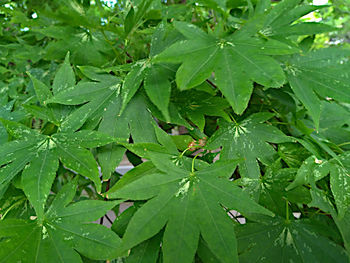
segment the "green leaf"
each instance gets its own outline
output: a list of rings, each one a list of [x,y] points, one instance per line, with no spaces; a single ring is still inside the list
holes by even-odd
[[[229,106],[226,100],[222,98],[217,96],[209,95],[207,92],[199,91],[195,89],[180,92],[174,102],[174,103],[179,113],[183,118],[187,118],[196,125],[202,132],[204,128],[206,123],[205,116],[219,116],[227,120],[231,120],[225,111]]]
[[[176,74],[176,81],[179,88],[181,90],[192,88],[200,84],[208,78],[209,78],[215,66],[219,49],[217,46],[213,46],[209,41],[207,48],[200,51],[194,52],[185,60],[178,70]]]
[[[270,9],[266,16],[263,28],[260,31],[263,35],[268,36],[285,37],[293,35],[311,35],[325,32],[334,31],[335,28],[325,24],[314,22],[304,22],[294,23],[300,18],[315,10],[323,8],[328,6],[323,6],[301,5],[299,0],[285,0],[280,2]]]
[[[7,120],[0,118],[0,120],[6,129],[9,134],[15,138],[19,139],[32,140],[41,140],[45,139],[45,136],[41,135],[37,130],[28,128],[28,127],[20,123],[12,121]]]
[[[267,224],[249,223],[236,228],[240,255],[239,259],[241,263],[248,262],[280,262],[293,260],[295,262],[345,262],[348,260],[344,249],[327,238],[318,233],[303,220],[288,222],[281,219],[277,219]]]
[[[334,197],[338,212],[339,219],[342,219],[350,206],[350,166],[349,157],[350,155],[348,151],[340,156],[340,160],[342,164],[342,166],[335,162],[330,171],[330,183],[332,192]]]
[[[120,239],[117,235],[107,228],[101,225],[93,224],[89,224],[90,221],[96,220],[117,204],[120,202],[88,201],[78,202],[66,207],[64,205],[70,202],[74,195],[76,190],[76,181],[67,184],[57,196],[45,216],[44,221],[15,219],[4,220],[0,222],[0,238],[7,241],[1,243],[3,249],[0,250],[1,262],[7,262],[11,263],[20,261],[27,262],[82,262],[82,260],[77,252],[92,259],[99,260],[111,259],[116,257],[115,251],[120,246]]]
[[[286,191],[285,188],[289,185],[291,180],[295,178],[296,169],[286,168],[288,169],[279,169],[277,168],[274,172],[273,167],[264,174],[264,179],[261,183],[261,189],[259,199],[259,203],[273,212],[283,217],[293,217],[292,213],[290,211],[286,211],[286,200],[291,203],[300,204],[307,204],[311,202],[311,196],[308,189],[302,186],[296,187],[289,191]]]
[[[158,258],[160,247],[161,235],[159,234],[150,239],[145,241],[134,248],[131,251],[129,255],[126,259],[126,263],[141,263],[156,262]]]
[[[108,198],[116,198],[119,194],[118,190],[122,189],[123,188],[129,184],[147,175],[152,174],[157,172],[157,170],[152,163],[153,162],[145,162],[141,164],[130,170],[125,174],[123,176],[109,191],[107,194]]]
[[[0,263],[10,262],[9,263],[21,261],[26,260],[25,262],[36,262],[36,256],[35,251],[37,251],[40,243],[41,237],[41,231],[35,222],[24,220],[18,219],[0,220],[0,237],[5,239],[9,242],[2,241],[1,244],[0,257],[1,255]],[[31,249],[33,253],[28,253]]]
[[[138,63],[133,66],[133,67],[131,71],[129,72],[125,78],[121,91],[122,103],[122,107],[120,111],[120,113],[122,113],[126,107],[139,88],[143,80],[145,72],[144,72],[146,64],[147,63]]]
[[[286,188],[286,190],[290,190],[296,187],[304,184],[308,184],[320,180],[326,176],[327,176],[330,170],[331,166],[331,165],[328,161],[324,160],[318,159],[314,156],[311,156],[304,161],[298,170],[296,177],[292,183]]]
[[[212,37],[208,35],[203,31],[197,27],[195,25],[183,22],[175,21],[174,24],[175,28],[183,35],[188,39],[197,40],[202,40],[207,41],[211,39],[212,39]]]
[[[142,198],[148,199],[154,196],[135,213],[128,226],[124,236],[121,250],[126,250],[148,239],[158,233],[166,223],[165,233],[163,239],[164,245],[164,262],[174,262],[180,257],[183,262],[192,262],[194,257],[200,232],[209,245],[210,249],[224,262],[232,262],[232,256],[237,257],[235,250],[233,222],[228,217],[220,204],[231,209],[236,209],[244,214],[251,212],[273,215],[272,213],[257,204],[245,193],[228,180],[236,165],[235,161],[219,162],[200,171],[192,171],[184,166],[177,166],[174,161],[174,156],[156,153],[150,153],[151,159],[155,166],[165,173],[153,173],[144,176],[112,192],[114,197],[124,197],[132,200]],[[140,196],[141,192],[145,195]]]
[[[285,77],[281,67],[278,62],[269,56],[265,56],[260,54],[260,49],[254,49],[256,48],[247,49],[244,43],[250,39],[239,39],[235,40],[235,36],[233,35],[232,43],[234,47],[229,47],[229,52],[231,52],[233,58],[236,64],[242,66],[244,70],[252,80],[262,85],[269,87],[281,87],[285,81]]]
[[[99,115],[103,114],[104,110],[108,105],[115,95],[114,91],[109,91],[109,92],[101,95],[96,98],[90,102],[85,104],[73,112],[64,119],[61,124],[60,128],[61,132],[70,132],[78,130],[86,121],[92,118],[95,114]]]
[[[82,130],[72,133],[57,133],[54,137],[59,143],[72,145],[73,146],[80,146],[86,148],[94,148],[102,146],[110,143],[115,142],[115,139],[101,132],[88,130]]]
[[[303,23],[299,23],[289,26],[288,31],[287,32],[285,27],[276,28],[274,32],[275,37],[276,36],[280,36],[299,35],[307,35],[318,34],[328,32],[335,31],[338,29],[329,25],[315,22],[305,22]]]
[[[59,121],[57,120],[55,115],[52,109],[47,107],[41,107],[34,105],[23,105],[23,108],[29,113],[36,117],[45,121],[51,122],[57,126],[59,126]]]
[[[217,206],[215,200],[215,195],[213,189],[217,190],[219,186],[214,186],[211,184],[207,184],[213,187],[205,189],[204,187],[196,189],[198,192],[198,198],[196,201],[196,209],[197,223],[199,223],[200,232],[203,238],[206,242],[211,250],[221,262],[227,262],[238,261],[237,250],[237,242],[234,232],[234,226],[233,222],[224,211]],[[236,190],[238,189],[233,189],[230,191],[224,194],[228,196],[235,196],[232,190]],[[246,197],[242,200],[242,204],[248,202]],[[237,204],[237,200],[233,200],[230,202]]]
[[[129,139],[129,131],[128,122],[121,116],[116,116],[115,112],[119,112],[120,106],[120,99],[116,98],[117,99],[112,100],[110,106],[106,110],[104,114],[100,124],[98,130],[113,137],[117,137],[120,139],[124,139],[126,143]],[[101,166],[102,176],[103,174],[103,179],[108,179],[121,161],[123,157],[126,150],[125,148],[113,142],[98,149],[98,160]]]
[[[170,99],[171,88],[171,84],[167,76],[167,72],[160,67],[154,66],[146,70],[144,83],[145,90],[147,94],[150,99],[159,109],[168,121],[170,121],[169,112],[168,108]]]
[[[98,192],[102,191],[101,190],[101,182],[99,177],[99,173],[96,162],[91,152],[85,149],[80,146],[73,147],[69,144],[65,144],[57,143],[57,152],[61,161],[66,167],[71,169],[82,175],[87,177],[94,182],[95,185]]]
[[[223,145],[221,156],[222,159],[241,159],[245,160],[239,163],[240,173],[243,177],[248,177],[252,179],[258,179],[260,175],[259,167],[257,161],[258,158],[263,164],[271,165],[274,159],[275,152],[272,146],[266,142],[279,143],[292,141],[278,129],[271,125],[261,123],[273,117],[273,115],[266,113],[256,113],[238,123],[233,123],[221,122],[219,128],[209,139],[206,146],[209,149],[215,149]]]
[[[332,192],[333,194],[338,211],[339,218],[342,219],[350,206],[350,181],[349,170],[345,168],[341,167],[337,166],[339,167],[334,167],[331,171],[331,175],[330,180]]]
[[[52,90],[54,94],[55,95],[61,91],[62,91],[75,85],[75,77],[73,69],[71,67],[69,60],[69,51],[66,55],[64,62],[57,72],[54,79],[53,83]]]
[[[127,36],[133,28],[134,26],[134,17],[135,11],[134,13],[134,9],[131,5],[131,7],[125,18],[124,25],[125,23],[124,27],[124,31]]]
[[[127,122],[129,125],[130,132],[135,143],[148,142],[157,142],[157,141],[153,126],[154,120],[150,113],[145,100],[142,95],[137,95],[130,102],[125,110],[123,117],[123,122]]]
[[[43,138],[38,139],[34,137],[29,137],[29,139],[24,137],[24,140],[19,140],[8,142],[0,146],[0,165],[2,165],[0,172],[0,197],[4,194],[8,186],[11,181],[25,166],[30,161],[35,158],[35,154],[40,148],[43,143]]]
[[[228,49],[224,49],[221,54],[219,66],[216,71],[216,82],[225,97],[229,102],[235,112],[239,114],[243,113],[247,106],[250,99],[251,94],[253,90],[253,84],[245,72],[239,70],[239,68],[232,63],[236,60],[232,54]]]
[[[235,33],[226,39],[216,39],[208,35],[191,24],[179,23],[176,27],[188,40],[177,42],[165,50],[154,58],[154,62],[161,62],[182,63],[176,74],[176,81],[180,90],[190,89],[200,84],[212,75],[215,70],[218,87],[223,93],[238,114],[242,113],[246,107],[250,98],[252,91],[252,81],[268,87],[281,87],[285,81],[285,77],[282,69],[279,63],[267,54],[291,54],[299,51],[298,50],[286,44],[274,40],[264,42],[259,39],[248,36],[244,34]],[[194,35],[200,35],[196,39]],[[228,79],[227,80],[227,76],[232,76]]]
[[[341,101],[350,103],[350,84],[349,86],[350,76],[346,73],[349,69],[348,57],[350,53],[346,50],[342,50],[337,48],[328,48],[309,52],[301,56],[297,55],[293,56],[285,63],[288,79],[295,94],[307,108],[314,121],[316,128],[318,128],[321,109],[320,108],[320,102],[315,93],[316,93],[323,98],[332,98]]]
[[[170,154],[171,153],[177,154],[178,152],[176,144],[173,142],[172,137],[159,127],[158,125],[154,124],[155,133],[160,144],[161,144],[165,147],[166,147]]]
[[[106,83],[94,82],[79,82],[78,84],[63,90],[50,99],[47,103],[57,103],[67,105],[78,105],[92,100],[97,97],[102,93],[107,93],[108,90],[113,89],[113,85],[109,87]]]
[[[45,143],[47,148],[42,149],[38,154],[34,160],[30,162],[31,163],[24,168],[22,175],[22,181],[23,189],[28,199],[33,206],[36,212],[38,219],[42,221],[43,217],[44,211],[47,198],[50,192],[51,187],[56,175],[56,172],[58,168],[58,157],[54,150],[50,149],[49,141]]]
[[[163,238],[163,243],[162,250],[164,254],[164,262],[172,262],[176,259],[182,262],[193,262],[193,255],[196,250],[200,232],[196,218],[193,215],[193,213],[196,209],[196,205],[188,194],[187,195],[182,198],[174,201],[168,205],[173,210],[168,214],[169,220],[166,226]],[[180,253],[178,252],[183,251]]]
[[[303,84],[299,78],[289,75],[288,77],[290,85],[294,93],[302,103],[303,103],[310,114],[315,124],[317,130],[318,128],[321,111],[320,104],[319,100],[317,96],[313,91],[309,89],[305,89]]]
[[[54,207],[56,208],[54,213],[47,214],[46,219],[52,220],[56,220],[58,218],[62,218],[59,220],[64,220],[64,221],[73,223],[76,222],[90,222],[95,220],[105,215],[106,211],[110,210],[122,201],[117,201],[107,202],[99,200],[86,200],[84,201],[77,202],[66,207]]]
[[[42,82],[31,75],[29,74],[30,77],[33,83],[34,89],[37,97],[41,105],[45,105],[47,100],[51,98],[52,96],[52,94],[49,88]]]
[[[29,162],[34,158],[34,153],[26,152],[20,154],[16,154],[16,160],[12,161],[11,163],[6,165],[6,166],[1,168],[0,173],[0,198],[3,198],[2,197],[6,191],[11,181],[26,165]],[[35,149],[32,150],[35,151]]]

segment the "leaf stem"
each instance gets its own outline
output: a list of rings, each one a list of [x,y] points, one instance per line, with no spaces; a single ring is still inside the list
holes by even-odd
[[[192,160],[192,164],[191,171],[193,174],[194,170],[194,166],[195,160],[199,155],[200,154],[202,153],[200,151],[199,153],[195,155],[195,156]]]
[[[340,147],[348,145],[350,145],[350,142],[345,142],[340,144],[336,145],[339,147]]]
[[[233,121],[238,127],[239,124],[238,123],[230,112],[228,112],[229,115]]]

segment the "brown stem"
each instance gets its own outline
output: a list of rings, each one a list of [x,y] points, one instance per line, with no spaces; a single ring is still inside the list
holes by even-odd
[[[208,79],[205,81],[208,82],[212,87],[217,88],[217,87],[213,82]]]

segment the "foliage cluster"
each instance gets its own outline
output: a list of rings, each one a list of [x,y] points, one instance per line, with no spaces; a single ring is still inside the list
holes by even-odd
[[[330,6],[315,6],[300,0],[192,0],[66,1],[20,0],[14,1],[0,0],[0,263],[24,262],[125,262],[164,263],[255,262],[350,262],[350,49],[333,45],[322,49],[314,42],[316,34],[327,34],[339,29],[321,22],[307,22],[304,15],[324,9]],[[134,168],[122,176],[115,169],[126,155]],[[117,216],[110,229],[102,224],[111,209]],[[125,201],[133,204],[120,214],[119,208]]]

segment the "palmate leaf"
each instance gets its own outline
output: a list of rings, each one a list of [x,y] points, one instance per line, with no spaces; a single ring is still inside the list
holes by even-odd
[[[184,35],[187,39],[174,44],[155,57],[152,61],[159,62],[182,63],[176,74],[176,81],[180,90],[190,89],[200,84],[208,78],[215,71],[216,80],[218,87],[234,109],[236,113],[242,113],[246,108],[253,89],[253,81],[258,83],[267,87],[278,87],[282,86],[285,80],[284,74],[278,62],[268,55],[291,54],[298,52],[298,50],[281,42],[274,40],[263,40],[252,36],[257,32],[250,32],[243,29],[225,39],[220,39],[205,33],[193,25],[182,22],[174,23],[176,29]]]
[[[230,123],[222,121],[219,125],[219,129],[209,138],[206,147],[213,150],[222,146],[221,159],[237,159],[241,158],[245,161],[239,162],[239,169],[241,176],[253,179],[259,179],[260,173],[257,159],[267,166],[272,164],[276,153],[274,149],[268,142],[273,143],[280,143],[293,141],[274,126],[262,123],[273,117],[273,114],[269,113],[256,113],[238,123]]]
[[[339,103],[335,101],[321,101],[321,108],[320,123],[319,128],[317,134],[324,142],[329,142],[329,146],[336,147],[339,151],[339,147],[344,150],[350,150],[350,146],[348,143],[348,139],[350,136],[350,132],[349,128],[350,122],[350,109],[346,108],[344,103]],[[315,133],[312,134],[315,135]]]
[[[330,183],[331,189],[337,209],[339,219],[343,218],[350,206],[350,164],[349,159],[350,153],[346,152],[340,155],[339,155],[337,159],[332,159],[328,161],[324,160],[320,160],[313,156],[312,156],[305,160],[305,161],[299,169],[295,180],[285,189],[289,190],[301,185],[305,184],[309,184],[312,186],[318,181],[330,174]]]
[[[303,103],[310,114],[318,130],[321,111],[321,105],[317,94],[322,98],[332,98],[338,101],[350,103],[350,74],[349,76],[350,65],[349,61],[350,53],[348,50],[333,48],[328,48],[309,52],[301,56],[291,56],[285,63],[285,67],[290,85],[297,98]]]
[[[144,87],[147,95],[154,105],[160,110],[168,122],[170,118],[168,106],[170,101],[171,85],[170,80],[175,71],[165,65],[154,65],[147,61],[142,61],[134,65],[132,69],[128,74],[125,79],[121,92],[122,102],[122,107],[120,111],[123,112],[127,106],[129,102],[137,92],[142,82],[144,82]]]
[[[26,116],[26,115],[25,111],[19,109],[15,110],[14,107],[15,100],[14,100],[7,102],[7,98],[4,102],[5,103],[0,102],[0,118],[6,119],[14,121],[19,121],[23,120]],[[0,145],[8,141],[8,135],[5,127],[0,122]]]
[[[46,101],[46,103],[56,103],[66,105],[78,105],[86,103],[66,117],[62,122],[59,129],[64,132],[71,131],[75,131],[84,125],[84,123],[89,120],[91,123],[92,128],[94,128],[97,124],[103,114],[105,109],[114,98],[118,96],[120,89],[120,82],[119,78],[107,75],[102,75],[99,81],[93,82],[81,81],[77,84],[54,95],[53,97]]]
[[[289,216],[291,217],[293,216],[291,212],[286,211],[286,201],[297,204],[306,204],[311,202],[311,198],[309,190],[303,186],[297,187],[290,191],[286,191],[286,186],[288,186],[290,182],[295,177],[296,169],[289,168],[283,169],[279,169],[276,171],[270,171],[270,167],[265,174],[261,183],[261,190],[259,198],[259,203],[273,212],[283,217]]]
[[[108,60],[105,54],[114,52],[106,42],[102,33],[100,32],[92,32],[88,34],[82,28],[74,27],[52,25],[42,29],[35,29],[39,32],[51,38],[52,37],[56,39],[49,42],[46,48],[45,58],[52,60],[57,60],[62,58],[67,51],[72,51],[72,61],[77,65],[85,65],[100,66],[108,62]],[[86,50],[90,50],[89,56],[86,56]]]
[[[292,262],[300,263],[305,262],[347,262],[348,258],[343,248],[317,232],[314,227],[306,221],[302,220],[292,221],[288,221],[278,218],[270,222],[266,222],[265,224],[249,223],[240,226],[236,228],[237,239],[238,239],[239,262]]]
[[[170,121],[169,106],[171,91],[171,83],[170,81],[173,77],[175,70],[171,65],[161,64],[154,64],[151,60],[154,56],[180,38],[182,36],[175,30],[170,28],[164,23],[160,23],[152,36],[150,58],[150,60],[141,60],[135,63],[135,64],[125,78],[121,91],[122,103],[122,107],[120,111],[123,112],[129,102],[139,89],[142,82],[144,83],[144,88],[147,95],[153,104],[157,107],[168,122]]]
[[[101,191],[101,184],[97,164],[91,152],[85,148],[93,148],[114,142],[113,138],[95,131],[79,131],[75,133],[57,133],[51,136],[47,136],[40,134],[35,130],[30,129],[23,125],[10,121],[2,120],[9,133],[18,140],[12,141],[5,144],[0,147],[0,154],[1,152],[0,163],[3,166],[0,173],[1,186],[0,193],[4,192],[13,178],[24,168],[22,175],[23,190],[36,211],[38,218],[42,219],[46,201],[56,174],[59,160],[68,168],[73,170],[79,174],[87,177],[94,182],[97,191]]]
[[[229,120],[229,115],[223,110],[228,109],[229,105],[225,99],[208,93],[204,91],[200,91],[196,89],[190,89],[177,94],[178,95],[174,100],[174,104],[178,110],[178,111],[183,117],[188,119],[196,125],[203,132],[205,125],[205,116],[219,116]]]
[[[262,22],[263,27],[258,32],[266,36],[271,36],[278,39],[283,38],[294,35],[310,35],[333,31],[336,29],[331,26],[322,23],[314,22],[303,22],[299,21],[296,23],[297,20],[307,14],[316,10],[321,9],[328,6],[317,6],[306,4],[301,5],[301,0],[285,0],[280,2],[271,8],[269,8],[265,14],[262,19],[263,23]],[[260,2],[269,2],[264,0]],[[270,3],[266,4],[270,6]]]
[[[69,52],[68,52],[63,63],[58,70],[54,78],[52,88],[48,87],[45,83],[28,73],[31,79],[37,99],[41,106],[33,105],[24,105],[25,110],[31,114],[43,120],[48,121],[56,125],[56,126],[60,126],[61,124],[67,116],[72,111],[73,107],[65,107],[61,105],[54,104],[48,105],[47,102],[53,95],[57,93],[65,90],[74,86],[75,84],[75,77],[74,72],[69,62]]]
[[[83,262],[77,251],[87,257],[98,260],[114,258],[116,250],[120,244],[120,238],[114,233],[104,226],[96,224],[86,224],[92,221],[97,220],[121,201],[108,202],[92,200],[82,201],[69,205],[76,192],[77,180],[75,179],[64,186],[57,195],[52,204],[41,220],[7,219],[0,222],[0,262],[6,263],[19,262],[27,263],[40,262]]]
[[[330,168],[332,164],[328,161],[323,159],[318,159],[314,156],[311,156],[305,160],[299,168],[297,172],[297,174],[294,180],[286,189],[286,190],[290,190],[298,186],[311,183],[320,180],[329,174]]]
[[[344,216],[342,218],[338,217],[336,210],[333,205],[330,197],[329,194],[319,188],[313,187],[311,190],[312,200],[313,201],[307,205],[310,207],[315,207],[327,213],[331,214],[333,219],[339,230],[342,236],[344,241],[344,245],[348,253],[348,257],[350,257],[350,208],[348,207],[346,211]]]
[[[112,188],[108,193],[109,198],[125,198],[133,200],[151,199],[137,211],[131,220],[123,237],[121,251],[131,248],[155,235],[166,225],[162,245],[164,257],[164,262],[192,262],[195,254],[199,237],[201,235],[215,255],[223,262],[237,261],[236,242],[234,232],[234,224],[220,205],[230,209],[235,209],[244,214],[260,213],[267,215],[273,214],[257,204],[245,193],[228,180],[236,166],[236,162],[231,160],[223,162],[218,162],[199,171],[192,171],[188,166],[177,166],[174,155],[150,152],[149,156],[158,171],[141,177],[128,183],[121,187]]]
[[[47,103],[57,103],[65,105],[83,105],[74,111],[64,120],[60,126],[61,131],[66,132],[74,131],[82,127],[92,129],[99,125],[98,130],[108,135],[122,139],[127,142],[131,133],[134,142],[155,142],[155,137],[152,124],[153,120],[148,110],[143,97],[140,94],[136,95],[130,100],[122,114],[117,114],[121,111],[122,99],[120,95],[120,79],[113,76],[105,74],[95,74],[93,77],[94,82],[86,81],[81,81],[76,85],[57,94],[47,101]],[[121,160],[125,152],[124,148],[113,143],[99,148],[98,158],[101,166],[104,179],[108,179]]]

